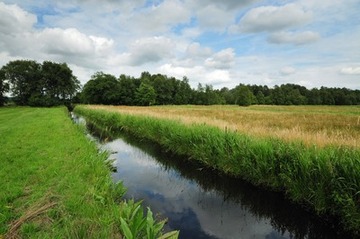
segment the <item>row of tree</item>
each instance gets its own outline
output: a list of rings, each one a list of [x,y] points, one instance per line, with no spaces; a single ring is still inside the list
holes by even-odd
[[[257,85],[248,85],[240,84],[233,89],[223,88],[219,90],[215,89],[210,85],[205,85],[199,84],[197,89],[192,89],[189,84],[189,80],[185,77],[181,80],[159,74],[152,75],[147,72],[143,72],[139,78],[122,75],[118,78],[112,75],[96,72],[84,86],[83,90],[78,100],[83,103],[96,104],[131,105],[171,105],[192,104],[201,105],[224,104],[235,104],[246,106],[253,104],[296,105],[356,105],[360,104],[360,91],[343,88],[330,88],[322,87],[319,89],[315,88],[310,90],[302,86],[294,84],[285,84],[271,88],[267,86]]]
[[[44,106],[52,106],[66,103],[72,101],[76,103],[149,106],[147,105],[178,105],[189,104],[202,105],[225,104],[235,104],[246,106],[253,104],[296,105],[360,105],[360,90],[352,90],[345,88],[331,88],[323,87],[319,89],[315,88],[310,90],[302,86],[294,84],[285,84],[272,88],[260,85],[248,85],[240,84],[234,88],[213,89],[211,85],[198,84],[197,89],[191,88],[187,76],[180,80],[160,74],[151,74],[144,71],[139,78],[123,75],[118,78],[112,75],[101,72],[96,72],[80,91],[80,84],[66,63],[56,63],[45,60],[42,64],[29,60],[16,60],[8,63],[0,69],[0,105],[4,105],[9,92],[13,101],[19,105]]]
[[[69,103],[73,97],[80,89],[80,83],[69,68],[66,63],[56,63],[49,61],[45,61],[41,64],[35,61],[27,60],[18,60],[14,61],[11,61],[0,69],[0,106],[4,104],[7,97],[5,97],[6,93],[10,93],[13,101],[18,105],[43,106],[52,106]]]
[[[219,90],[213,90],[212,86],[208,85],[204,87],[200,84],[197,90],[193,90],[189,84],[189,80],[185,77],[181,80],[176,79],[173,77],[169,78],[165,75],[158,74],[152,75],[147,72],[143,72],[139,78],[136,78],[124,75],[120,75],[118,79],[114,76],[109,74],[105,74],[101,72],[96,72],[84,86],[83,90],[80,96],[80,102],[91,104],[103,104],[126,105],[139,105],[143,106],[154,105],[171,105],[194,104],[208,105],[213,104],[224,104],[226,103]]]

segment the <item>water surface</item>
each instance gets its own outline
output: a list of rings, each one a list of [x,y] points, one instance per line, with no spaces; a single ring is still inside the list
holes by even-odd
[[[220,175],[215,171],[210,170],[171,155],[162,153],[160,149],[154,145],[143,142],[132,141],[128,138],[126,142],[123,138],[102,144],[102,148],[113,153],[109,156],[115,160],[114,164],[118,171],[113,174],[114,181],[122,180],[128,189],[126,197],[144,201],[156,213],[169,218],[168,229],[180,230],[182,238],[313,238],[345,238],[338,234],[337,230],[325,225],[318,219],[309,213],[285,199],[282,194],[267,191],[256,188],[241,180]]]
[[[125,197],[143,201],[145,205],[150,207],[155,214],[159,214],[161,218],[169,218],[165,230],[180,230],[180,238],[265,238],[269,239],[298,238],[349,238],[349,236],[342,233],[340,229],[329,223],[325,223],[311,213],[285,199],[282,194],[260,189],[249,184],[239,179],[230,178],[191,162],[184,158],[180,158],[164,152],[156,145],[136,139],[123,136],[124,137],[106,142],[99,140],[99,146],[103,150],[110,152],[110,159],[114,160],[113,165],[117,168],[117,172],[113,174],[113,181],[121,180],[128,189]]]

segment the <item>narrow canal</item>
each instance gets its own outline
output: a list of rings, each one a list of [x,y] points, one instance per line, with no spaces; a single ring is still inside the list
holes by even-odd
[[[201,238],[264,238],[268,239],[299,238],[350,238],[344,234],[335,226],[331,226],[298,206],[285,199],[282,194],[271,192],[254,187],[241,180],[224,176],[216,172],[202,167],[198,165],[164,152],[157,146],[148,142],[138,140],[125,136],[111,140],[102,140],[98,137],[93,135],[93,139],[97,141],[100,148],[109,152],[117,171],[112,175],[114,181],[121,180],[128,189],[125,197],[129,199],[142,200],[144,205],[149,207],[162,218],[168,218],[166,230],[180,230],[180,238],[192,239]]]

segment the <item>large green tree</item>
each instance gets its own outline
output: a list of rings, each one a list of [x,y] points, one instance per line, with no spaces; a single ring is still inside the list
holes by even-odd
[[[84,86],[82,94],[83,102],[91,104],[112,104],[117,105],[120,101],[120,84],[116,77],[110,74],[106,74],[102,72],[96,72],[91,78]]]
[[[174,104],[174,96],[175,84],[175,80],[171,78],[169,80],[166,75],[158,74],[152,76],[152,85],[156,92],[157,93],[156,104],[161,105],[165,105]]]
[[[254,98],[255,98],[253,94],[249,88],[248,86],[244,85],[240,85],[240,87],[238,89],[238,97],[236,101],[236,103],[240,106],[249,106],[251,105]]]
[[[133,77],[127,76],[123,74],[119,76],[120,89],[119,93],[120,101],[119,103],[122,105],[134,105],[136,104],[135,99],[135,93],[139,86],[140,86],[141,80]]]
[[[42,64],[32,60],[14,60],[16,61],[11,61],[1,68],[1,72],[0,77],[2,82],[8,82],[14,102],[19,105],[44,106],[51,106],[65,103],[70,100],[79,88],[80,87],[80,83],[72,73],[71,69],[64,63],[60,64],[47,61]]]
[[[192,98],[192,90],[189,84],[189,80],[187,77],[183,77],[183,80],[181,81],[177,80],[176,82],[175,89],[174,104],[179,105],[189,104],[191,102]]]
[[[44,61],[42,65],[42,78],[46,93],[46,96],[51,99],[61,101],[65,101],[71,99],[75,94],[80,87],[80,83],[74,75],[73,75],[71,70],[65,62],[61,64],[48,61]]]
[[[2,68],[4,80],[9,82],[10,88],[11,93],[14,98],[15,103],[19,105],[27,105],[31,102],[31,97],[42,94],[43,90],[43,85],[41,81],[41,65],[35,61],[25,60],[16,60],[8,63],[4,66]]]
[[[146,82],[142,82],[137,90],[136,89],[135,96],[135,100],[137,104],[137,105],[144,106],[148,106],[153,105],[156,101],[156,97],[157,95],[155,90],[150,84],[145,81]]]

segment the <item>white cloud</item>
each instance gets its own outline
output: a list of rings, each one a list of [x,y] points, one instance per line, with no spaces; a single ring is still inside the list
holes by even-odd
[[[36,16],[27,12],[16,5],[7,5],[0,2],[0,38],[0,52],[7,52],[8,59],[19,58],[32,59],[41,61],[48,60],[66,62],[70,64],[75,63],[80,66],[93,68],[100,63],[100,58],[104,58],[111,50],[114,43],[112,39],[108,39],[103,37],[86,35],[75,28],[68,28],[64,29],[58,28],[53,28],[37,29],[33,27],[37,23]],[[93,58],[97,59],[97,62],[94,62]]]
[[[158,68],[160,72],[167,75],[171,75],[180,79],[184,76],[188,76],[190,81],[190,85],[194,88],[196,88],[198,83],[207,84],[211,84],[217,87],[221,87],[228,83],[232,80],[231,74],[229,70],[221,69],[213,69],[198,65],[192,66],[177,66],[168,63],[163,65]]]
[[[360,75],[360,66],[356,67],[347,67],[341,68],[340,73],[347,75]]]
[[[357,17],[359,10],[358,0],[349,0],[345,3],[339,0],[326,0],[322,1],[302,0],[289,1],[231,0],[224,1],[212,0],[172,0],[150,1],[143,0],[125,1],[103,0],[100,8],[97,0],[36,1],[32,0],[3,0],[0,4],[0,63],[5,64],[10,60],[19,59],[49,60],[68,63],[84,84],[94,72],[101,70],[114,75],[126,74],[138,77],[143,70],[153,73],[161,72],[180,78],[186,74],[194,87],[199,82],[206,84],[212,83],[216,87],[224,86],[233,87],[239,83],[264,84],[300,83],[315,87],[324,86],[342,86],[360,89],[358,78],[359,73],[360,52],[353,49],[360,49],[360,27]]]
[[[280,32],[273,33],[267,38],[268,42],[276,44],[290,44],[301,45],[311,43],[316,41],[320,39],[320,37],[319,33],[310,31],[300,32],[288,32],[282,31]]]
[[[103,55],[103,52],[107,52],[111,48],[113,44],[113,40],[94,36],[88,36],[73,28],[65,29],[54,28],[52,29],[46,29],[42,31],[37,34],[37,38],[42,42],[42,47],[45,53],[74,56],[72,55],[83,56],[89,56],[98,53],[99,55]]]
[[[206,66],[217,69],[228,69],[232,67],[234,65],[235,61],[235,56],[234,49],[230,48],[228,48],[223,50],[222,50],[211,57],[206,59],[205,62],[205,66]]]
[[[203,7],[205,7],[209,5],[214,5],[219,8],[226,10],[230,10],[239,9],[250,5],[254,3],[260,1],[258,0],[228,0],[224,1],[214,0],[189,0],[187,1],[191,6],[192,8],[199,9]]]
[[[207,30],[220,32],[224,32],[227,28],[229,26],[234,23],[237,12],[241,9],[254,3],[260,0],[229,0],[225,1],[211,0],[185,0],[185,6],[189,9],[191,9],[193,13],[196,18],[199,25],[203,30]]]
[[[283,67],[280,71],[280,74],[284,76],[290,75],[295,73],[296,72],[295,68],[289,66],[285,66],[287,67]]]
[[[241,32],[271,32],[286,29],[291,27],[303,25],[309,22],[312,18],[311,12],[305,11],[300,5],[294,4],[288,4],[286,5],[277,7],[273,6],[263,6],[256,8],[252,9],[248,12],[245,15],[240,21],[238,28]]]
[[[190,12],[180,1],[174,0],[170,0],[168,1],[163,1],[160,5],[145,9],[146,10],[136,12],[133,16],[128,19],[128,21],[132,27],[136,27],[130,30],[142,31],[156,33],[165,31],[175,25],[188,22],[191,16]]]
[[[25,11],[16,5],[7,5],[1,2],[0,3],[0,34],[11,34],[11,35],[25,31],[27,31],[31,30],[33,25],[35,24],[37,20],[36,16],[32,14]]]
[[[203,8],[202,8],[197,11],[197,16],[199,23],[201,27],[219,31],[224,31],[228,25],[232,24],[234,20],[234,12],[232,11],[224,10],[214,5],[209,5]]]
[[[186,28],[182,30],[181,35],[182,33],[182,37],[187,38],[193,39],[194,38],[199,37],[202,33],[203,32],[200,28],[196,27],[189,27],[191,28]]]
[[[187,57],[194,58],[201,58],[208,57],[212,54],[212,50],[208,47],[202,47],[198,42],[194,42],[187,46],[186,53]]]
[[[139,66],[147,63],[158,62],[164,59],[172,56],[172,53],[175,47],[175,43],[171,39],[163,37],[151,37],[147,38],[137,39],[130,47],[128,52],[121,55],[119,60],[124,64],[127,64],[133,66]]]

